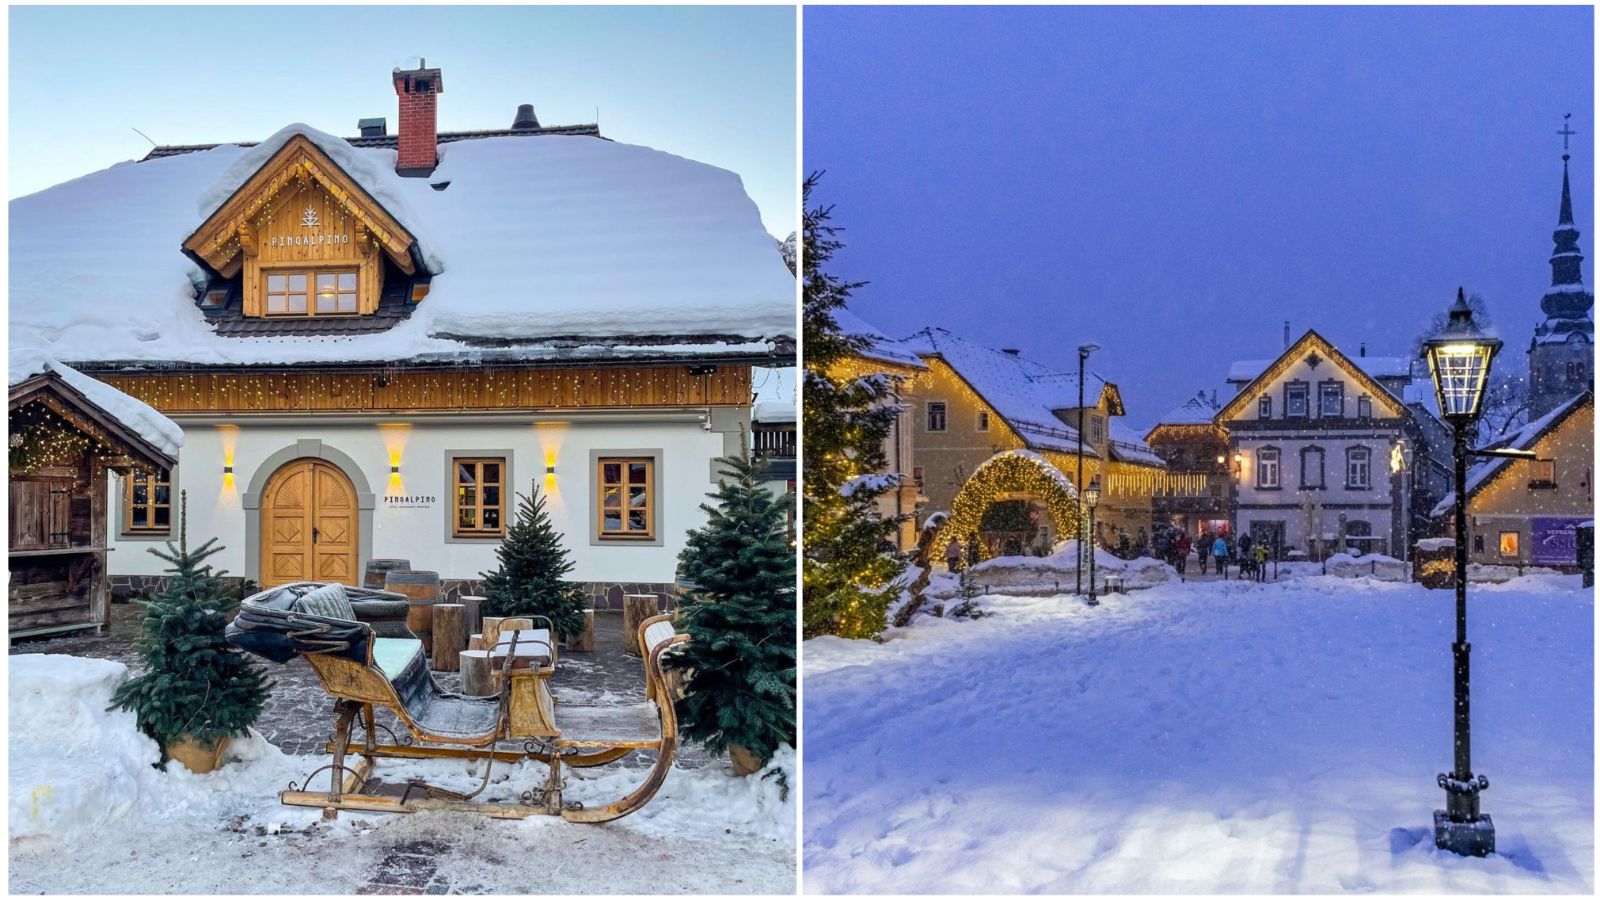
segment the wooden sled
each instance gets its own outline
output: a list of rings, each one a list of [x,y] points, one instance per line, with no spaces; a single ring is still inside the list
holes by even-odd
[[[278,663],[303,655],[335,703],[335,730],[327,748],[334,761],[278,795],[283,804],[322,808],[329,818],[344,810],[403,813],[427,810],[461,810],[507,819],[549,814],[574,822],[603,822],[626,816],[647,804],[663,784],[676,754],[677,724],[661,661],[664,651],[689,639],[675,632],[669,616],[653,616],[639,625],[648,703],[628,709],[557,704],[547,688],[557,662],[554,631],[544,617],[544,628],[517,629],[506,634],[498,694],[478,697],[449,692],[436,682],[419,639],[395,615],[401,597],[346,586],[354,618],[332,617],[306,612],[299,599],[321,585],[297,583],[265,591],[244,601],[228,632],[230,643]],[[483,761],[483,779],[475,790],[462,793],[411,780],[399,796],[368,791],[379,758],[431,759],[453,758]],[[626,796],[601,808],[564,800],[563,767],[598,767],[647,750],[656,758],[642,785]],[[536,759],[549,767],[542,786],[515,799],[479,800],[497,764]],[[391,710],[409,735],[404,741],[375,721],[378,706]],[[325,770],[330,774],[328,790],[309,791],[310,781]],[[379,741],[378,731],[389,732],[389,743]]]

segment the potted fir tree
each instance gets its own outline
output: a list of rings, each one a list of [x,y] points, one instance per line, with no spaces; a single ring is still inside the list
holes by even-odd
[[[501,565],[494,571],[483,574],[485,580],[483,614],[506,617],[544,616],[549,618],[558,636],[569,637],[583,634],[588,598],[581,586],[564,578],[573,566],[546,510],[544,499],[535,483],[529,496],[519,494],[518,515],[496,553]]]
[[[680,578],[696,586],[687,596],[678,625],[692,640],[666,656],[666,666],[684,675],[685,695],[675,705],[682,735],[717,753],[728,751],[737,775],[748,775],[766,765],[781,744],[796,744],[795,551],[786,531],[789,496],[775,497],[759,484],[762,463],[746,455],[718,459],[726,475],[712,495],[717,504],[702,506],[710,518],[703,528],[691,531],[680,557]]]
[[[165,590],[144,603],[143,634],[137,646],[144,672],[122,684],[112,697],[113,707],[134,711],[140,729],[161,745],[165,759],[175,759],[197,774],[212,771],[220,765],[231,737],[245,735],[259,717],[269,686],[260,670],[226,642],[225,629],[239,601],[221,583],[222,574],[203,561],[222,550],[212,538],[191,552],[186,542],[186,491],[181,497],[178,545],[166,541],[167,552],[152,548],[149,552],[170,563]]]

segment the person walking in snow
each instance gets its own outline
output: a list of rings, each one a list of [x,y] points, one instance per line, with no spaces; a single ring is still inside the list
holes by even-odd
[[[1252,570],[1254,559],[1252,552],[1253,539],[1251,535],[1247,533],[1240,536],[1237,543],[1237,554],[1239,561],[1241,579],[1254,574]]]
[[[1226,580],[1227,574],[1226,567],[1229,554],[1228,542],[1220,533],[1212,544],[1211,553],[1214,558],[1217,574]]]
[[[1191,542],[1186,533],[1180,532],[1174,544],[1174,550],[1175,566],[1181,577],[1186,571],[1187,557],[1191,549]]]
[[[1265,563],[1268,558],[1268,549],[1266,541],[1261,541],[1256,543],[1254,554],[1254,564],[1256,581],[1265,581],[1264,575],[1265,571]]]
[[[945,556],[949,572],[956,573],[959,571],[962,557],[962,545],[958,538],[952,536],[945,550]]]
[[[1208,571],[1208,562],[1212,542],[1212,538],[1208,530],[1202,529],[1196,545],[1196,553],[1201,575],[1206,575]]]

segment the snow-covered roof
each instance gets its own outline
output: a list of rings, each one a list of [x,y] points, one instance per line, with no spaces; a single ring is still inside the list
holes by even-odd
[[[1165,467],[1166,461],[1153,452],[1148,445],[1135,430],[1116,419],[1112,419],[1110,426],[1110,450],[1112,459],[1142,465]]]
[[[177,424],[145,403],[126,394],[106,383],[81,373],[63,364],[50,354],[35,348],[11,348],[8,361],[8,386],[14,386],[47,372],[52,372],[102,410],[111,418],[142,438],[169,457],[176,458],[183,443],[183,432]]]
[[[1496,449],[1531,450],[1537,442],[1575,410],[1592,399],[1592,393],[1586,391],[1569,399],[1551,410],[1543,416],[1496,440],[1488,447]],[[1470,468],[1467,474],[1466,492],[1469,499],[1484,485],[1501,473],[1515,460],[1511,458],[1490,457]],[[1451,512],[1455,499],[1455,492],[1451,491],[1444,496],[1430,513],[1435,517]]]
[[[867,338],[871,342],[861,354],[870,359],[918,370],[926,370],[926,364],[914,353],[902,348],[899,342],[893,340],[849,310],[842,308],[834,311],[835,322],[844,334]]]
[[[1058,371],[1020,356],[984,346],[959,337],[942,328],[927,328],[903,340],[901,346],[916,353],[939,356],[967,382],[1033,448],[1071,453],[1077,451],[1077,431],[1054,414],[1061,392]],[[1095,456],[1094,447],[1085,444],[1085,456]],[[1074,382],[1072,403],[1076,404],[1076,387]]]
[[[428,178],[398,178],[393,149],[358,148],[304,126],[292,126],[252,149],[233,145],[114,166],[10,202],[10,319],[13,344],[37,346],[71,362],[173,362],[203,364],[396,361],[484,356],[481,340],[513,344],[492,355],[526,359],[762,353],[795,336],[794,282],[737,174],[652,149],[585,136],[491,137],[440,144],[438,169]],[[216,334],[193,303],[203,273],[180,250],[181,244],[274,147],[300,133],[321,147],[415,235],[433,277],[430,293],[409,318],[384,332],[323,337],[231,337]]]
[[[1412,359],[1402,356],[1356,356],[1347,358],[1371,378],[1378,379],[1406,378],[1416,371]],[[1275,363],[1278,358],[1264,360],[1256,359],[1235,361],[1230,364],[1226,380],[1231,383],[1247,383],[1255,379]]]
[[[1190,425],[1211,424],[1221,406],[1220,402],[1210,398],[1216,395],[1214,391],[1209,395],[1203,390],[1166,414],[1158,421],[1157,425]]]
[[[752,368],[752,385],[754,393],[752,420],[756,422],[778,423],[783,422],[796,422],[797,416],[796,370],[792,367],[774,368]]]

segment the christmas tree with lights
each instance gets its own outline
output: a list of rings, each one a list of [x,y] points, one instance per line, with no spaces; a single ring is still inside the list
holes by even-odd
[[[884,448],[900,410],[895,394],[898,378],[868,369],[853,371],[852,363],[870,346],[869,338],[844,333],[835,317],[860,283],[844,282],[824,269],[841,244],[831,220],[831,207],[811,207],[810,196],[819,176],[813,174],[803,185],[803,292],[804,387],[803,632],[806,637],[828,634],[849,638],[873,638],[886,627],[886,610],[896,591],[903,564],[890,550],[899,519],[880,515],[877,498],[898,485],[898,477],[890,474]]]

